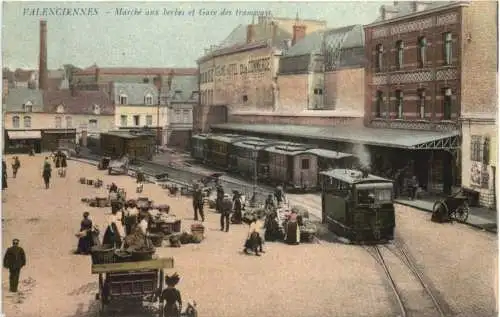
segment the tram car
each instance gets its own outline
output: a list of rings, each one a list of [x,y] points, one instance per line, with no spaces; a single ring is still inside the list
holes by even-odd
[[[268,152],[265,151],[266,148],[278,142],[277,141],[258,138],[247,139],[233,143],[233,154],[235,163],[232,167],[232,172],[241,174],[240,175],[253,178],[255,173],[257,173],[257,179],[267,179],[269,176],[269,168],[268,164],[269,158]]]
[[[318,180],[317,165],[317,156],[307,151],[312,148],[302,144],[283,142],[279,144],[267,147],[264,151],[268,153],[269,179],[274,184],[282,184],[286,187],[288,191],[298,190],[305,191],[316,189]]]
[[[205,162],[207,158],[207,149],[208,151],[207,139],[208,135],[204,134],[200,134],[192,136],[191,141],[192,146],[191,153],[192,158],[200,162]]]
[[[234,161],[233,148],[233,143],[242,140],[250,138],[241,135],[233,134],[212,134],[208,136],[206,141],[207,145],[207,163],[221,169],[229,170],[237,163]]]
[[[320,173],[322,186],[322,222],[327,224],[330,230],[337,235],[348,239],[354,243],[377,243],[392,240],[394,236],[395,220],[395,214],[393,202],[393,181],[360,171],[347,169],[333,169]]]

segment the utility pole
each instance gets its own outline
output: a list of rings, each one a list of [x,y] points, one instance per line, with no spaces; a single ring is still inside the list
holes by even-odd
[[[158,86],[158,91],[157,110],[157,131],[156,150],[157,155],[160,151],[159,152],[159,148],[161,141],[160,120],[160,115],[161,97],[161,85]]]
[[[257,145],[254,145],[254,150],[252,154],[254,160],[254,164],[253,187],[253,192],[252,197],[250,202],[250,206],[255,207],[256,207],[256,197],[257,181],[258,175],[257,170],[257,166],[258,154]]]

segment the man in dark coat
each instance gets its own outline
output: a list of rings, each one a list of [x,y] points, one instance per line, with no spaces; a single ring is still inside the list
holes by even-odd
[[[17,174],[18,171],[21,165],[19,158],[16,156],[15,156],[12,164],[13,178],[16,178]]]
[[[195,184],[193,195],[193,202],[194,216],[194,220],[197,221],[198,219],[198,212],[200,215],[202,223],[205,220],[203,208],[204,202],[203,192],[201,186],[201,184]]]
[[[14,238],[13,242],[13,246],[8,248],[5,254],[4,259],[4,268],[9,269],[9,288],[10,292],[17,292],[19,280],[20,272],[21,268],[26,265],[26,258],[24,250],[19,246],[19,240]]]
[[[7,165],[5,161],[6,160],[2,160],[2,190],[6,189],[8,187],[7,184]]]
[[[228,232],[229,230],[230,215],[231,215],[233,208],[233,202],[231,198],[229,197],[224,197],[221,203],[221,215],[220,219],[221,231],[225,231]]]
[[[234,212],[232,222],[235,224],[241,224],[242,222],[242,196],[240,192],[238,191],[234,191],[233,194],[233,200]]]
[[[45,159],[42,176],[44,180],[46,190],[47,189],[49,188],[51,175],[52,169],[47,156]]]
[[[220,213],[221,213],[222,208],[222,204],[224,197],[224,190],[223,188],[219,183],[216,188],[217,195],[216,198],[216,211]]]

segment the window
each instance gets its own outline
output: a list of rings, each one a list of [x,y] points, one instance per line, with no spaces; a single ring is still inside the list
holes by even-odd
[[[402,40],[396,42],[396,47],[397,51],[396,60],[397,69],[401,69],[403,68],[404,56],[404,44]]]
[[[181,111],[179,110],[175,110],[175,122],[178,123],[181,121]]]
[[[27,101],[24,105],[23,103],[23,108],[25,112],[32,112],[32,103],[31,101]]]
[[[92,129],[96,129],[98,125],[98,121],[95,119],[90,119],[89,122],[89,127]]]
[[[144,101],[145,105],[153,105],[153,96],[151,95],[147,95],[144,97]]]
[[[152,126],[153,124],[153,116],[151,115],[146,115],[146,125],[148,126]]]
[[[143,83],[149,83],[149,78],[143,78]]]
[[[377,71],[381,72],[383,67],[383,46],[382,44],[378,44],[376,47],[377,58],[376,63],[376,67]]]
[[[248,96],[247,95],[243,95],[242,99],[245,104],[248,100]]]
[[[134,126],[139,126],[140,124],[140,116],[138,115],[134,115],[133,118]]]
[[[301,162],[301,169],[305,170],[309,169],[310,161],[309,159],[302,159]]]
[[[470,151],[471,157],[470,156],[471,161],[475,161],[478,162],[482,161],[482,137],[479,135],[472,135],[471,138],[471,147]]]
[[[18,116],[14,116],[12,119],[12,124],[13,128],[19,128],[20,126],[20,117]]]
[[[403,92],[400,90],[396,90],[396,103],[397,117],[398,119],[402,119],[403,117],[403,107],[404,99]]]
[[[377,91],[376,99],[375,112],[375,116],[376,118],[380,118],[382,113],[383,97],[383,92],[381,91]]]
[[[127,96],[122,94],[122,95],[119,96],[119,104],[122,105],[126,105],[127,103]]]
[[[319,88],[315,89],[314,90],[314,95],[321,95],[323,94],[323,90]]]
[[[55,128],[62,128],[62,118],[60,116],[56,116],[55,119]]]
[[[70,116],[66,116],[66,127],[68,128],[72,128],[72,117]]]
[[[426,59],[427,40],[425,37],[420,37],[418,40],[418,52],[419,66],[421,67],[425,67]]]
[[[189,121],[190,114],[189,110],[183,110],[183,123],[189,123],[190,119]]]
[[[452,106],[452,92],[450,88],[445,88],[444,91],[443,113],[443,119],[446,120],[451,120]]]
[[[30,116],[26,116],[23,118],[24,124],[24,128],[31,128],[31,118]]]
[[[444,51],[445,61],[445,65],[451,65],[452,61],[452,34],[449,32],[448,32],[444,34]]]
[[[120,126],[125,127],[127,126],[127,122],[128,120],[127,115],[121,115],[120,118]]]
[[[425,101],[426,95],[425,89],[420,89],[418,90],[419,110],[419,115],[420,119],[425,119],[425,107],[426,99]]]
[[[484,139],[483,146],[483,157],[482,161],[484,165],[489,165],[490,161],[490,139],[489,137],[485,137]]]

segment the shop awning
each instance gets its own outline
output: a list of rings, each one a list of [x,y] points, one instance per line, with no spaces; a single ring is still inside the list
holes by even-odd
[[[8,136],[10,140],[17,140],[36,139],[41,139],[41,131],[37,130],[32,130],[34,131],[8,131]]]
[[[444,149],[448,150],[460,148],[460,136],[458,131],[449,131],[445,132],[435,131],[408,130],[398,129],[386,129],[352,126],[307,126],[303,125],[251,124],[226,123],[224,124],[215,124],[210,127],[216,131],[224,131],[232,133],[239,133],[243,132],[266,135],[266,137],[281,136],[299,137],[312,139],[327,140],[359,144],[364,144],[388,147],[410,149],[424,149],[435,150]]]
[[[47,134],[74,134],[76,133],[76,129],[46,129],[42,131],[44,132],[42,133]]]

